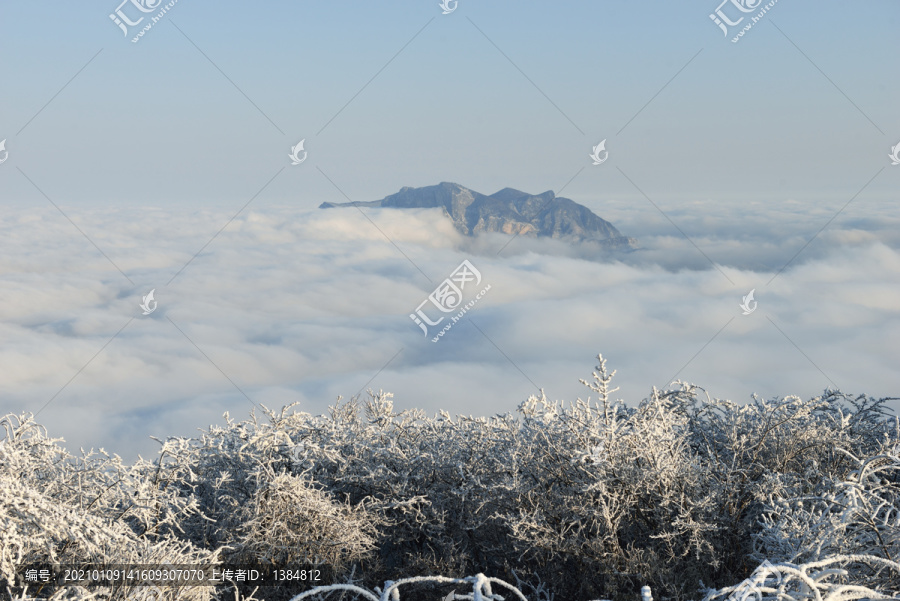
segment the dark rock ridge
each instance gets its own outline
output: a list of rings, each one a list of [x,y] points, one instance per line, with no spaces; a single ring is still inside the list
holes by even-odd
[[[319,208],[354,207],[407,208],[443,208],[446,215],[450,217],[458,230],[465,235],[474,236],[482,232],[494,232],[531,237],[547,237],[569,241],[595,241],[606,247],[626,250],[636,248],[638,241],[624,236],[609,222],[596,215],[586,207],[566,198],[558,197],[551,191],[535,195],[510,188],[506,188],[488,196],[454,183],[444,182],[437,185],[418,188],[404,187],[398,192],[376,201],[340,203],[322,203]]]

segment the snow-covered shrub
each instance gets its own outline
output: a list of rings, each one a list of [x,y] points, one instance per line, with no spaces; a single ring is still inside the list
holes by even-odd
[[[596,404],[579,399],[568,408],[535,396],[519,407],[524,419],[515,442],[517,472],[501,479],[487,491],[494,504],[509,507],[494,517],[509,530],[508,537],[520,558],[530,558],[535,569],[550,573],[554,588],[581,597],[602,595],[626,598],[647,581],[665,597],[685,599],[699,593],[699,581],[721,585],[738,580],[753,570],[753,536],[771,499],[810,492],[824,480],[848,473],[853,464],[843,451],[859,453],[875,452],[887,431],[885,399],[853,398],[831,391],[805,402],[795,397],[755,400],[744,406],[710,397],[698,387],[682,383],[676,390],[655,391],[634,409],[610,400],[612,375],[601,358],[592,383],[583,382],[599,395]]]
[[[900,443],[886,441],[880,449],[868,457],[858,458],[844,450],[856,467],[841,479],[823,481],[811,494],[773,499],[762,518],[761,530],[755,535],[755,557],[765,556],[782,558],[786,561],[818,565],[824,560],[842,560],[847,564],[852,556],[854,582],[869,587],[900,591],[900,479]]]
[[[859,569],[868,570],[875,567],[891,575],[892,581],[896,586],[900,572],[900,564],[874,556],[858,555],[839,555],[818,561],[801,564],[782,562],[774,565],[766,561],[747,579],[736,585],[707,591],[703,601],[716,601],[752,599],[758,601],[852,601],[859,599],[880,599],[899,598],[897,590],[893,598],[881,591],[870,588],[860,580]]]
[[[367,510],[365,501],[350,506],[314,480],[296,450],[314,427],[307,414],[285,415],[286,407],[279,415],[268,411],[269,424],[260,423],[254,414],[248,422],[236,423],[226,414],[226,427],[213,426],[195,439],[171,438],[164,443],[154,467],[144,475],[171,483],[182,497],[199,507],[201,511],[182,520],[182,537],[194,544],[223,549],[223,558],[232,563],[257,563],[281,566],[317,562],[339,571],[369,554],[375,548],[377,527],[382,522],[377,515]],[[331,449],[315,452],[311,446],[306,449],[311,457],[331,456]]]
[[[838,477],[850,468],[850,463],[839,449],[867,452],[875,449],[883,429],[884,400],[877,401],[860,397],[855,400],[832,391],[804,402],[796,397],[766,400],[754,397],[754,401],[743,406],[724,400],[697,399],[693,387],[684,386],[689,393],[676,395],[690,424],[691,444],[703,466],[704,480],[716,496],[717,517],[712,521],[716,526],[715,547],[732,551],[720,555],[722,574],[749,573],[752,535],[771,499],[807,494],[824,479]],[[844,412],[847,403],[860,409],[851,420]]]
[[[25,598],[28,593],[22,567],[29,564],[60,565],[88,562],[97,567],[127,564],[198,563],[215,564],[219,551],[198,548],[159,532],[177,528],[179,520],[197,510],[192,504],[166,495],[141,479],[139,467],[125,467],[118,456],[86,454],[76,458],[61,448],[31,416],[8,415],[0,420],[0,425],[5,431],[0,449],[0,595]],[[40,597],[86,596],[90,594],[79,587],[44,587]],[[103,588],[89,592],[97,599],[124,599],[139,588],[124,586],[115,591]],[[179,599],[201,601],[210,599],[209,589],[182,589]]]
[[[354,585],[346,584],[329,585],[316,587],[306,592],[293,597],[290,601],[300,601],[308,597],[314,597],[338,590],[347,590],[359,595],[370,601],[400,601],[400,586],[411,584],[434,583],[443,585],[452,584],[460,584],[471,585],[472,593],[456,593],[451,591],[442,601],[464,600],[473,601],[503,601],[505,597],[492,592],[492,583],[500,584],[511,591],[520,601],[528,601],[521,591],[514,586],[500,579],[488,577],[480,573],[475,576],[460,578],[452,578],[437,576],[407,578],[396,581],[386,581],[383,588],[375,586],[374,591],[368,591]]]
[[[568,408],[534,396],[519,407],[525,418],[522,430],[522,474],[515,494],[514,509],[500,517],[509,528],[511,541],[522,557],[531,557],[541,569],[563,568],[554,583],[557,587],[575,572],[581,586],[577,595],[631,596],[648,581],[674,595],[705,574],[699,567],[716,565],[718,549],[710,542],[709,531],[716,527],[711,520],[717,509],[695,452],[691,448],[688,421],[673,398],[655,392],[634,410],[610,401],[609,382],[614,374],[607,373],[602,356],[593,383],[583,382],[600,395],[597,404],[579,399]]]

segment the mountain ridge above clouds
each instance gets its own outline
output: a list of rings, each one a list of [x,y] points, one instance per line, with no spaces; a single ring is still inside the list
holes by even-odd
[[[567,198],[557,197],[551,190],[535,195],[511,188],[505,188],[491,195],[485,195],[452,182],[442,182],[436,185],[417,188],[404,187],[398,192],[375,201],[358,201],[343,203],[324,202],[318,208],[364,207],[383,208],[441,208],[463,235],[470,236],[492,232],[531,237],[546,237],[572,242],[595,242],[610,250],[633,250],[638,248],[637,240],[622,235],[612,224],[593,213],[590,209]]]

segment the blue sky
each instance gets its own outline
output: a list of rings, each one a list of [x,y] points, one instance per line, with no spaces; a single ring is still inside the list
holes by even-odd
[[[67,182],[56,191],[62,202],[113,202],[130,205],[206,202],[216,205],[248,199],[282,166],[285,150],[304,137],[313,161],[355,199],[379,198],[403,186],[453,180],[489,193],[508,185],[536,191],[561,188],[581,166],[585,149],[605,138],[619,166],[655,194],[780,199],[802,195],[843,198],[863,185],[900,133],[895,37],[900,11],[895,1],[871,2],[849,9],[835,2],[781,2],[737,44],[730,43],[708,17],[717,3],[693,2],[690,7],[619,2],[572,2],[562,6],[530,2],[461,2],[453,14],[442,16],[436,2],[343,3],[269,2],[262,8],[234,2],[181,1],[137,44],[130,43],[107,17],[117,3],[93,2],[46,7],[30,3],[4,3],[0,30],[6,60],[0,68],[5,91],[0,127],[21,168],[43,180]],[[262,200],[314,204],[340,194],[313,168],[278,179]],[[588,172],[565,191],[580,200],[603,195],[636,195],[632,186],[622,178]],[[19,130],[98,51],[96,58],[17,136]],[[410,44],[320,133],[321,129],[406,43]],[[28,184],[7,181],[6,194],[28,201]],[[696,53],[696,57],[621,133],[617,133]],[[889,195],[891,181],[878,180],[869,193]],[[802,55],[801,50],[846,94],[847,98]]]
[[[0,10],[0,134],[10,155],[0,166],[0,360],[11,367],[0,379],[0,413],[43,410],[39,418],[73,443],[147,453],[150,435],[189,434],[229,410],[240,415],[254,402],[277,405],[299,400],[313,414],[367,386],[396,392],[398,406],[481,414],[508,411],[542,386],[552,398],[575,400],[600,351],[618,371],[623,398],[633,403],[674,374],[742,403],[752,394],[811,396],[834,384],[850,392],[897,396],[900,322],[900,216],[896,207],[900,170],[887,156],[900,139],[899,2],[887,0],[859,4],[781,0],[735,44],[709,19],[718,2],[459,2],[455,11],[443,16],[437,2],[209,2],[181,0],[135,44],[108,18],[119,2],[4,2]],[[613,263],[588,260],[583,251],[555,243],[517,239],[498,255],[504,238],[462,239],[436,212],[319,212],[321,201],[375,200],[406,186],[453,181],[487,194],[509,186],[536,193],[551,190],[585,204],[645,248]],[[479,266],[493,289],[471,318],[481,328],[456,329],[437,345],[425,344],[407,314],[464,258]],[[161,311],[144,319],[136,304],[155,288]],[[737,305],[754,288],[761,311],[744,317]],[[610,160],[593,167],[587,153],[605,138]],[[303,138],[309,159],[293,167],[287,154]]]

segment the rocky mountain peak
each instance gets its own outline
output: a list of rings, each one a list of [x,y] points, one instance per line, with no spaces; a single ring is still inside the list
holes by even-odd
[[[472,237],[483,232],[494,232],[531,237],[547,237],[575,242],[593,241],[607,247],[627,250],[637,248],[636,240],[624,236],[609,222],[603,219],[584,206],[566,198],[556,196],[554,192],[549,190],[539,194],[532,194],[508,187],[490,195],[485,195],[452,182],[442,182],[436,185],[416,188],[405,186],[395,193],[376,201],[341,203],[323,203],[320,208],[360,206],[402,209],[417,208],[441,208],[461,233]]]

